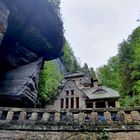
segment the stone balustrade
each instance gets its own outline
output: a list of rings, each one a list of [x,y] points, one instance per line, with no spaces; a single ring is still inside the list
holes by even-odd
[[[79,131],[83,130],[88,131],[97,131],[101,129],[105,128],[109,130],[129,130],[134,129],[140,130],[140,109],[139,107],[135,108],[113,108],[88,110],[79,110],[75,109],[71,110],[57,110],[41,109],[17,108],[13,108],[1,107],[0,110],[0,129],[9,129],[24,130],[22,129],[31,130],[41,130],[46,131],[44,130],[57,131]]]

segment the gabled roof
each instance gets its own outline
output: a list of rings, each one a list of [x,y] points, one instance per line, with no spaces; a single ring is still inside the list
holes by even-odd
[[[78,73],[75,73],[68,75],[65,76],[65,79],[77,77],[84,77],[84,74],[80,72],[76,72]]]
[[[67,87],[67,83],[68,85],[71,81],[75,87],[82,93],[83,97],[87,97],[88,96],[84,93],[86,92],[84,92],[80,89],[78,87],[74,81],[75,80],[67,80],[64,85],[61,91],[60,90],[60,95],[61,93],[65,87],[66,85]]]
[[[118,92],[117,91],[110,88],[108,88],[104,86],[99,86],[99,87],[85,88],[81,90],[86,94],[86,96],[90,99],[98,99],[113,98],[119,98],[120,96]]]

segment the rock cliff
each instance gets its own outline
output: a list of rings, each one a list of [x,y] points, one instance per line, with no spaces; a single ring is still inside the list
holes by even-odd
[[[30,107],[34,106],[37,98],[37,94],[38,80],[40,70],[42,66],[44,60],[49,60],[57,58],[61,56],[63,52],[62,51],[63,44],[64,40],[63,33],[63,23],[62,23],[57,3],[46,0],[23,0],[25,1],[17,0],[0,0],[0,106],[11,106]]]

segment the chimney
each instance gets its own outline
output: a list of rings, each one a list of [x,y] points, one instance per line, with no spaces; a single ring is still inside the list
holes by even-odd
[[[95,80],[93,80],[93,87],[98,87],[99,85],[99,83],[97,79]]]
[[[91,80],[91,87],[94,87],[94,81],[92,77]]]

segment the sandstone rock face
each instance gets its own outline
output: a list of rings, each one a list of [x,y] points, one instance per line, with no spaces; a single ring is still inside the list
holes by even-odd
[[[37,89],[39,73],[42,66],[44,60],[48,60],[57,58],[62,55],[62,49],[64,40],[63,33],[63,24],[60,17],[57,7],[54,3],[48,0],[23,0],[25,1],[17,0],[0,0],[0,105],[5,106],[33,107],[35,105],[37,97]]]
[[[3,39],[5,31],[6,33],[8,23],[8,19],[9,11],[5,5],[1,0],[0,3],[0,45]]]
[[[60,19],[59,15],[58,15],[54,6],[49,0],[40,0],[36,1],[32,0],[26,0],[22,1],[16,0],[10,1],[12,0],[3,0],[7,7],[10,12],[8,20],[8,24],[7,31],[4,38],[2,45],[1,47],[0,45],[0,53],[1,59],[6,63],[0,63],[3,67],[7,67],[8,65],[10,68],[15,67],[29,63],[34,61],[38,59],[38,57],[43,57],[45,60],[57,58],[61,55],[62,51],[61,52],[63,45],[63,25],[61,20]]]
[[[6,72],[7,73],[2,73],[0,76],[1,77],[0,88],[0,106],[5,106],[5,102],[6,104],[6,106],[18,106],[22,107],[23,106],[27,107],[31,107],[35,104],[37,96],[37,88],[39,76],[40,69],[42,65],[42,58],[40,58],[40,59],[34,62],[17,68]]]

